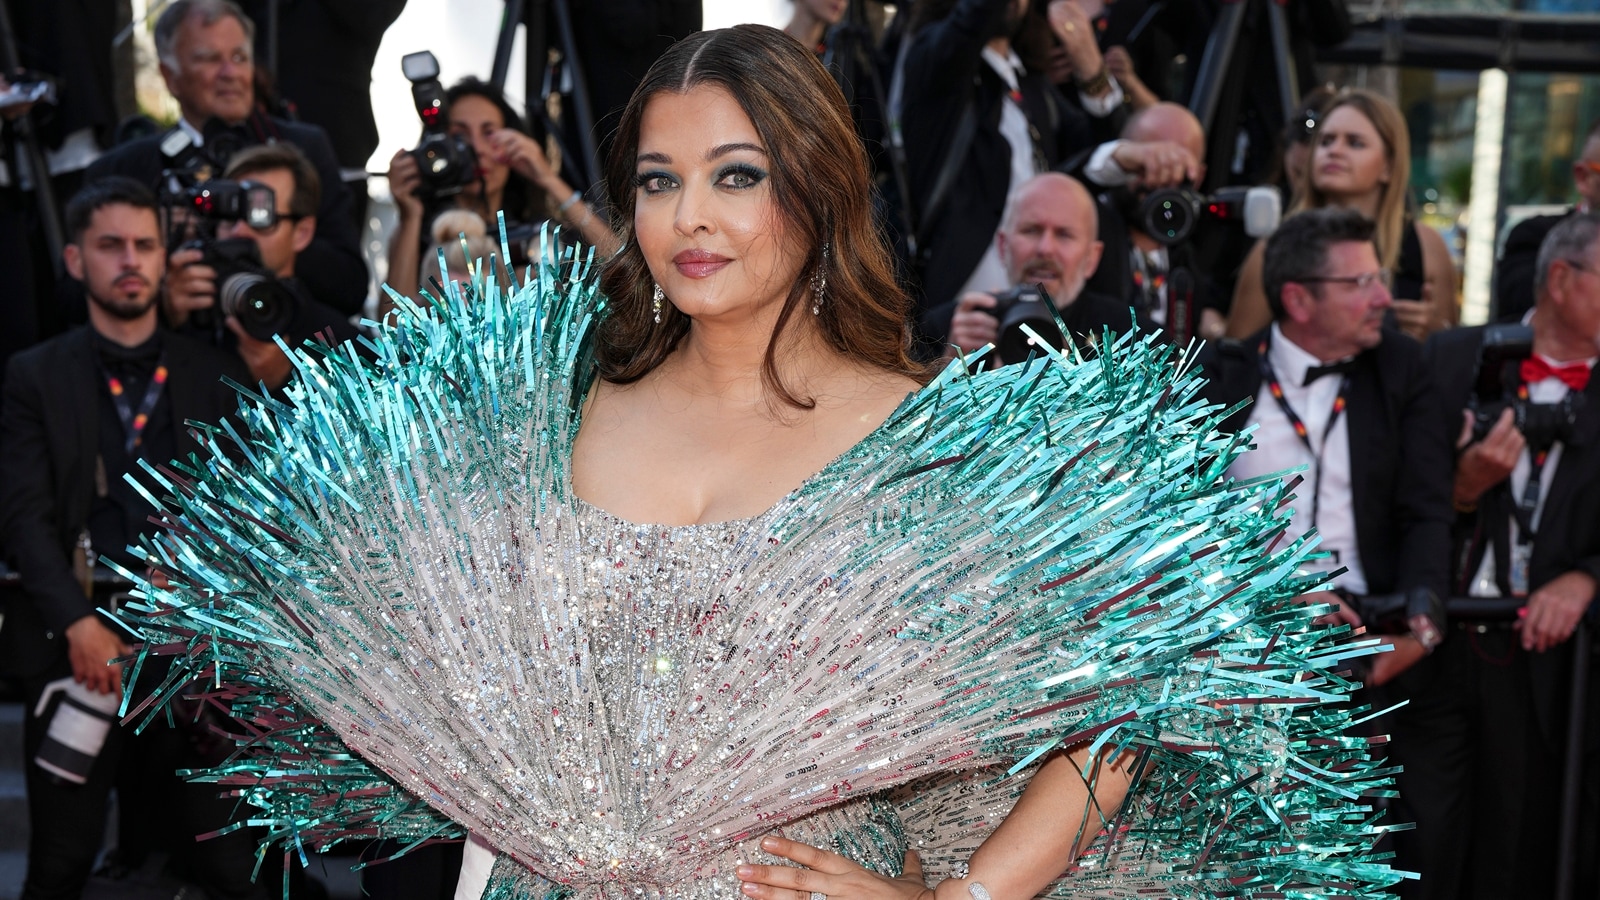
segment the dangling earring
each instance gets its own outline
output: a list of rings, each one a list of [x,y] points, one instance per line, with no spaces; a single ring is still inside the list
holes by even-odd
[[[651,307],[655,324],[660,324],[661,320],[662,306],[664,297],[664,293],[658,282],[654,287],[652,302]]]
[[[812,288],[814,296],[812,310],[813,316],[819,316],[821,306],[825,298],[826,282],[826,267],[829,259],[831,246],[825,241],[821,253],[821,261],[813,274],[812,281]]]

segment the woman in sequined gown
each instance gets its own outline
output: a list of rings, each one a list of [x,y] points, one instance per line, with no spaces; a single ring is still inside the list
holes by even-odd
[[[368,361],[350,352],[301,353],[287,403],[261,397],[241,413],[250,439],[157,476],[172,530],[145,557],[168,581],[123,611],[147,631],[146,654],[174,655],[173,678],[239,721],[240,757],[199,776],[230,787],[280,842],[314,851],[372,836],[415,842],[472,833],[461,900],[780,900],[906,898],[931,890],[938,900],[1024,900],[1028,897],[1235,896],[1247,891],[1375,897],[1394,877],[1373,847],[1383,833],[1357,799],[1387,784],[1364,741],[1348,737],[1344,657],[1362,651],[1313,626],[1298,572],[1312,543],[1281,544],[1281,482],[1237,486],[1218,480],[1240,444],[1214,433],[1215,416],[1160,344],[1127,337],[1089,364],[1056,354],[973,376],[961,364],[930,374],[907,358],[907,304],[871,215],[866,163],[838,88],[809,51],[775,29],[746,26],[686,38],[657,61],[621,119],[607,180],[623,247],[596,283],[585,260],[549,252],[511,289],[481,264],[421,306],[403,298]]]
[[[572,488],[580,501],[621,521],[677,529],[757,519],[877,429],[930,375],[907,355],[908,300],[893,279],[892,262],[873,221],[862,148],[841,105],[816,68],[780,32],[752,29],[695,38],[670,52],[640,86],[621,122],[609,182],[622,221],[631,223],[622,253],[605,269],[601,288],[616,306],[600,329],[599,376],[588,397],[572,452]],[[1089,754],[1075,747],[1042,765],[1013,815],[973,861],[996,898],[1032,898],[1066,868],[1072,853],[1084,817],[1089,794],[1079,773]],[[1104,766],[1096,797],[1101,808],[1114,811],[1126,788],[1130,766]],[[793,892],[753,883],[759,877],[786,884],[773,870],[749,870],[745,894],[765,900],[787,900]],[[911,894],[923,888],[920,876],[885,882]],[[840,898],[843,882],[805,884]],[[764,71],[761,84],[744,75]]]

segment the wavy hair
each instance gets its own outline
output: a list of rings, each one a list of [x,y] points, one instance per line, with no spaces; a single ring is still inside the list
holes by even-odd
[[[699,33],[674,44],[649,70],[622,114],[608,162],[606,184],[613,206],[613,227],[624,245],[602,270],[601,285],[610,302],[610,311],[599,327],[596,354],[600,377],[618,385],[637,381],[662,363],[689,331],[690,319],[667,303],[660,325],[654,323],[651,307],[654,279],[633,232],[636,202],[635,174],[642,116],[647,104],[660,93],[683,93],[705,85],[725,89],[747,114],[769,155],[773,202],[790,238],[803,246],[804,274],[789,291],[769,339],[762,368],[763,384],[772,396],[789,405],[809,410],[815,401],[797,397],[784,382],[775,363],[780,337],[799,315],[811,315],[811,273],[825,273],[828,294],[815,321],[822,339],[834,350],[873,367],[926,381],[929,370],[910,356],[909,299],[896,280],[891,252],[873,215],[867,160],[841,91],[814,54],[780,30],[757,24]]]
[[[1390,179],[1383,187],[1375,220],[1376,230],[1375,239],[1381,266],[1393,270],[1398,263],[1405,228],[1410,168],[1410,143],[1406,121],[1396,106],[1380,95],[1366,89],[1344,88],[1333,95],[1322,108],[1312,139],[1314,148],[1328,119],[1335,109],[1347,106],[1354,108],[1371,122],[1383,142],[1390,167]],[[1314,186],[1314,166],[1308,164],[1297,188],[1298,197],[1291,213],[1328,206],[1330,198]]]

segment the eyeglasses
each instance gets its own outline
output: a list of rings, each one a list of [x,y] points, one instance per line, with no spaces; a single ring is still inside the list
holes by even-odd
[[[1578,261],[1563,258],[1559,258],[1557,261],[1561,262],[1576,270],[1592,274],[1596,274],[1595,270],[1584,264]]]
[[[1381,269],[1352,276],[1312,276],[1290,279],[1288,280],[1302,284],[1331,283],[1350,284],[1361,290],[1370,289],[1375,282],[1387,288],[1391,286],[1392,276],[1389,270]]]

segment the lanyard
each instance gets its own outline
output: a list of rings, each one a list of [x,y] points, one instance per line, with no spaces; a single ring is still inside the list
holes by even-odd
[[[1528,447],[1530,465],[1528,477],[1521,497],[1517,499],[1512,511],[1514,518],[1519,526],[1518,543],[1526,545],[1533,542],[1535,535],[1535,519],[1541,499],[1542,489],[1542,474],[1552,448],[1546,447],[1537,451]],[[1518,397],[1525,403],[1529,400],[1528,386],[1524,384],[1518,388]]]
[[[143,432],[164,388],[168,374],[164,352],[158,361],[137,412],[131,408],[126,390],[120,379],[105,371],[108,388],[115,408],[123,427],[125,437],[124,450],[131,456],[141,444]]]
[[[1322,438],[1320,450],[1312,445],[1307,427],[1286,399],[1280,382],[1271,366],[1268,356],[1269,343],[1267,338],[1263,338],[1259,348],[1259,356],[1261,375],[1270,393],[1285,416],[1299,439],[1313,457],[1314,465],[1310,527],[1316,527],[1320,508],[1320,493],[1323,470],[1323,457],[1326,451],[1328,440],[1347,404],[1346,396],[1350,383],[1349,374],[1342,375],[1338,392],[1335,398]]]

